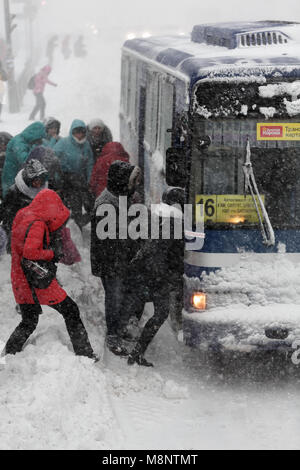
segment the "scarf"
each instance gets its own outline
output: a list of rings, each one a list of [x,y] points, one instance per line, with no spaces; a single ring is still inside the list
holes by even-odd
[[[84,144],[87,140],[87,137],[83,138],[85,139],[80,140],[73,135],[73,139],[74,139],[76,143],[80,144]]]
[[[23,170],[21,170],[17,175],[15,179],[15,184],[19,191],[28,197],[33,200],[38,193],[44,189],[48,189],[48,182],[44,183],[46,184],[44,185],[39,188],[35,188],[27,186],[24,181],[22,176]]]

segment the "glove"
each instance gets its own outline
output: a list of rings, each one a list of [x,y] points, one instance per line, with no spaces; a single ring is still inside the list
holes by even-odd
[[[54,253],[54,256],[52,260],[55,264],[59,263],[60,261],[63,257],[63,253]]]

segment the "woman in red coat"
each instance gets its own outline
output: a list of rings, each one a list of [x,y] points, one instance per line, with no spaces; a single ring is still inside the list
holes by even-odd
[[[55,233],[67,222],[71,212],[65,207],[60,198],[54,191],[45,189],[36,196],[30,205],[18,212],[14,220],[12,229],[11,250],[12,257],[11,278],[13,291],[16,301],[20,306],[22,320],[8,341],[5,348],[6,354],[15,354],[21,351],[26,341],[36,328],[41,310],[41,305],[48,305],[61,313],[64,318],[66,325],[75,353],[93,358],[95,357],[84,326],[81,320],[78,306],[61,287],[55,278],[47,289],[31,288],[24,274],[21,264],[22,257],[32,260],[58,261],[57,256],[51,248],[51,237],[53,240]]]
[[[90,189],[93,195],[97,198],[103,191],[107,185],[107,180],[109,169],[112,163],[116,161],[120,161],[129,162],[129,156],[122,145],[117,142],[110,142],[104,146],[102,152],[100,156],[97,160],[94,166],[90,181]]]

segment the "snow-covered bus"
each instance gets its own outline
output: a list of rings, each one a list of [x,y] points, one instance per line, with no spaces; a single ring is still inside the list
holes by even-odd
[[[187,251],[185,258],[185,305],[183,313],[184,337],[187,344],[201,348],[250,351],[254,349],[290,348],[300,336],[300,24],[276,21],[197,25],[189,36],[157,37],[129,40],[124,45],[122,53],[122,80],[120,121],[122,142],[136,163],[143,169],[146,203],[158,203],[167,185],[185,187],[186,203],[194,205],[194,224],[199,213],[196,209],[199,204],[204,205],[205,239],[202,250]]]

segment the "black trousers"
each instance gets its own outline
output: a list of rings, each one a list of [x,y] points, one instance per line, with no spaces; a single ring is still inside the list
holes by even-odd
[[[87,183],[83,183],[80,185],[75,186],[72,182],[73,179],[76,179],[76,175],[64,175],[64,183],[62,191],[62,198],[65,205],[69,208],[71,212],[71,216],[79,227],[80,229],[88,223],[90,222],[91,216],[90,214],[93,208],[93,202],[92,197],[87,188]],[[84,208],[87,213],[83,214],[83,208]]]
[[[92,358],[95,356],[89,341],[87,333],[80,317],[80,313],[77,304],[68,296],[64,301],[51,307],[60,313],[63,317],[65,321],[67,330],[71,340],[75,354]],[[25,304],[20,305],[22,320],[10,337],[5,347],[6,354],[15,354],[21,351],[24,345],[30,336],[35,330],[38,324],[40,314],[42,310],[39,304]]]
[[[128,321],[125,309],[123,308],[123,304],[125,292],[125,283],[124,279],[120,277],[118,278],[107,277],[101,276],[102,283],[105,291],[105,316],[106,320],[107,332],[106,333],[107,337],[114,337],[116,338],[121,337],[123,332],[127,325]]]
[[[140,319],[146,302],[153,302],[154,308],[154,314],[145,325],[140,337],[137,342],[136,348],[140,354],[144,354],[149,345],[160,328],[167,319],[170,311],[170,286],[167,282],[164,285],[147,287],[145,289],[145,284],[140,284],[136,283],[135,285],[128,286],[125,295],[123,303],[123,310],[126,315],[128,320],[134,316]]]
[[[36,100],[36,104],[30,116],[30,119],[34,119],[37,113],[40,112],[40,117],[41,121],[44,120],[45,116],[46,102],[44,97],[42,93],[37,93],[39,94],[35,94]]]

